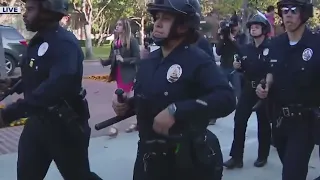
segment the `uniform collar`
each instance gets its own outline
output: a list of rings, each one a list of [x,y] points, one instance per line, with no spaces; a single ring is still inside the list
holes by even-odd
[[[34,44],[36,44],[40,42],[47,41],[45,40],[51,37],[53,32],[58,32],[60,28],[63,28],[58,24],[56,25],[55,25],[51,27],[44,30],[39,31],[34,35],[29,44],[31,47]]]
[[[58,32],[60,28],[62,28],[58,23],[53,25],[52,26],[37,32],[37,35],[41,37],[45,37],[49,34],[53,33],[54,32]]]
[[[269,46],[268,45],[269,39],[266,37],[261,44],[257,47],[255,45],[254,41],[253,40],[252,46],[256,48],[265,48]]]
[[[186,43],[182,43],[176,47],[167,57],[164,58],[167,59],[176,59],[178,53],[179,55],[180,53],[180,51],[184,49],[188,49],[190,46],[191,45]],[[161,46],[158,51],[159,52],[156,52],[158,57],[162,57],[163,59],[163,55],[162,53]]]
[[[312,39],[312,34],[313,34],[309,29],[305,27],[305,29],[303,33],[302,37],[299,41],[295,46],[307,46],[311,43],[309,41],[313,40]],[[289,40],[288,35],[286,32],[286,41],[289,46],[290,41],[289,43]]]

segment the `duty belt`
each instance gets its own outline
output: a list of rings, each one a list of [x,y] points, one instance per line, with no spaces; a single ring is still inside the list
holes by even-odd
[[[281,111],[281,115],[284,117],[295,117],[304,115],[304,114],[312,112],[313,110],[318,108],[319,110],[320,108],[320,107],[310,107],[304,106],[301,104],[296,104],[292,105],[282,106]]]
[[[255,89],[259,83],[257,82],[259,81],[247,81],[248,85],[252,88]]]

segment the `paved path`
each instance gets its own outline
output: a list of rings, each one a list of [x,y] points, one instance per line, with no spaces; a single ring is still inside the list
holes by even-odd
[[[104,137],[92,138],[89,151],[92,170],[101,176],[104,180],[130,180],[132,176],[132,172],[136,151],[136,144],[138,139],[136,133],[127,134],[123,133],[118,138],[109,140],[111,139]],[[264,168],[254,168],[253,163],[257,154],[257,148],[256,131],[257,127],[255,114],[249,121],[248,128],[244,161],[244,169],[229,170],[225,170],[223,180],[281,180],[281,164],[273,147],[271,151],[268,163]],[[215,126],[210,126],[209,129],[217,134],[220,140],[225,159],[227,159],[232,140],[233,124],[233,114],[225,118],[219,120]],[[16,180],[16,162],[17,154],[13,153],[0,156],[0,180]],[[317,147],[312,156],[310,163],[308,180],[313,180],[320,172],[318,153]],[[53,163],[45,179],[46,180],[62,180],[60,174]]]

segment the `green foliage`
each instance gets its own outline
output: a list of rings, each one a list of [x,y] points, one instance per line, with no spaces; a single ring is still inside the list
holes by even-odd
[[[113,30],[115,22],[122,17],[131,18],[136,24],[138,28],[141,26],[140,21],[142,17],[146,17],[145,25],[149,26],[152,21],[150,17],[146,11],[146,0],[88,0],[92,6],[92,26],[93,32],[100,32],[103,27],[108,27]],[[239,13],[243,7],[245,0],[201,0],[202,12],[203,16],[205,16],[209,13],[213,12],[217,12],[220,16],[224,16],[232,14],[235,11]],[[261,11],[261,12],[265,12],[266,8],[270,5],[276,6],[277,0],[247,0],[248,2],[249,14],[253,13],[257,9]],[[313,1],[315,8],[315,14],[313,18],[309,22],[310,26],[314,27],[320,23],[320,12],[318,8],[320,5],[320,0],[315,0]],[[82,2],[83,0],[71,0],[71,4],[75,6],[77,10],[81,10]],[[201,28],[205,31],[209,31],[213,28],[206,24]],[[278,22],[281,19],[277,18]],[[70,8],[74,11],[76,10],[72,8]]]
[[[312,18],[308,21],[308,25],[312,28],[316,28],[315,27],[320,25],[320,10],[318,8],[314,8],[314,17]]]

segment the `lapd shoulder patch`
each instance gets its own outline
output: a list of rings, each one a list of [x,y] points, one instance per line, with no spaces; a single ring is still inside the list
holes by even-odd
[[[49,44],[46,42],[42,43],[39,47],[38,52],[38,56],[43,56],[45,54],[49,47]]]

